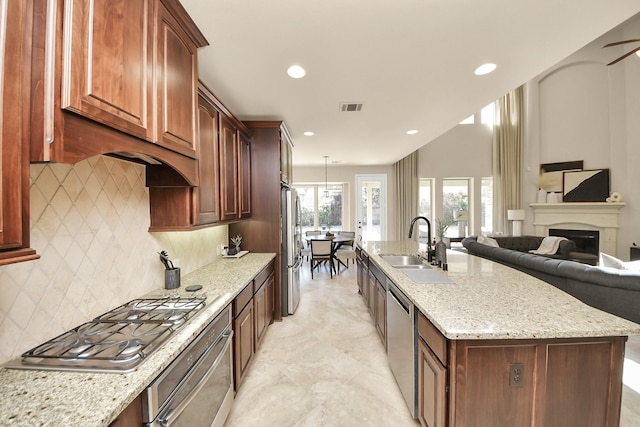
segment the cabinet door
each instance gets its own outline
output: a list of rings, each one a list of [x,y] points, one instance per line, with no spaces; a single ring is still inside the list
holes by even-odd
[[[371,317],[375,320],[375,302],[377,293],[377,289],[376,285],[377,281],[373,272],[369,268],[368,289],[368,296],[367,303]]]
[[[271,324],[274,319],[274,295],[275,277],[273,273],[272,273],[267,280],[265,284],[266,290],[265,296],[266,300],[266,318],[265,320],[267,325]]]
[[[249,137],[241,132],[239,132],[238,141],[239,146],[238,151],[239,158],[238,162],[239,182],[239,210],[241,218],[247,218],[251,216],[251,142]]]
[[[65,52],[63,62],[62,93],[61,107],[127,133],[149,140],[153,140],[153,133],[150,127],[153,122],[151,96],[152,92],[151,71],[153,46],[152,39],[152,0],[71,0],[71,7],[65,7],[64,26],[64,38]]]
[[[110,423],[108,427],[139,427],[143,425],[143,418],[142,399],[140,395],[134,399],[134,400],[117,418]]]
[[[235,388],[237,391],[246,372],[254,352],[254,307],[251,300],[235,319],[233,327],[234,331],[234,378]]]
[[[418,396],[419,400],[418,419],[423,427],[443,427],[447,425],[446,418],[446,373],[446,369],[430,350],[423,340],[419,339],[418,352],[419,356],[418,365]]]
[[[363,289],[363,271],[364,269],[361,258],[359,257],[356,258],[357,272],[357,283],[360,295],[361,294],[362,296],[364,294]]]
[[[280,169],[281,181],[288,184],[292,183],[293,179],[292,174],[292,144],[286,132],[281,131],[280,153],[281,157],[280,162]]]
[[[254,348],[257,349],[264,335],[264,333],[268,324],[266,321],[267,313],[266,290],[264,283],[255,294],[253,298],[254,304],[255,339]]]
[[[376,327],[380,337],[386,348],[386,291],[380,282],[376,278]]]
[[[198,141],[198,156],[199,186],[194,188],[195,224],[204,224],[217,222],[220,218],[219,179],[218,121],[220,113],[203,97],[199,96],[198,121],[199,132]]]
[[[29,247],[29,147],[26,128],[29,102],[29,85],[31,44],[30,29],[28,16],[31,11],[32,2],[8,0],[0,0],[0,51],[3,55],[0,65],[0,239],[0,265],[20,261],[39,258]]]
[[[238,206],[238,160],[238,145],[236,142],[236,129],[232,122],[226,116],[221,114],[220,119],[220,188],[221,210],[221,218],[224,220],[235,219],[239,217]]]
[[[159,2],[158,11],[156,40],[157,48],[157,103],[158,143],[172,150],[188,156],[195,157],[197,95],[197,48],[174,17],[168,12],[163,3]]]

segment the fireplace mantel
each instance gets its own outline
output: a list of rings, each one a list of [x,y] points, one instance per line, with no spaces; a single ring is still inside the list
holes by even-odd
[[[583,230],[599,230],[599,250],[616,257],[617,245],[617,234],[619,226],[618,220],[620,211],[627,204],[622,202],[617,203],[597,202],[566,202],[564,203],[533,203],[529,205],[533,210],[533,223],[536,235],[547,236],[549,228],[557,228]]]

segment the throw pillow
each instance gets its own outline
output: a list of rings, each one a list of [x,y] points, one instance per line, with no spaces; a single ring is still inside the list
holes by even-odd
[[[623,261],[612,256],[601,252],[599,258],[599,266],[604,267],[610,267],[623,270],[627,269]]]
[[[495,239],[491,238],[480,235],[477,238],[477,242],[488,246],[495,247],[500,247],[498,243]]]
[[[624,265],[627,270],[638,271],[640,271],[640,259],[639,261],[635,261],[625,262]]]

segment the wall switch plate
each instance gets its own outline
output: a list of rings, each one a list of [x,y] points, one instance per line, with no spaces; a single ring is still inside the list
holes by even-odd
[[[524,364],[516,363],[512,363],[510,366],[510,387],[522,387],[524,384]]]

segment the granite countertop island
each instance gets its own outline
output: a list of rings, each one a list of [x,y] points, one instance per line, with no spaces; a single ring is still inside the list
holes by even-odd
[[[455,283],[436,284],[420,284],[412,280],[400,269],[394,268],[381,258],[380,254],[416,254],[419,248],[415,241],[363,242],[361,247],[389,278],[411,299],[414,304],[440,331],[446,338],[455,340],[470,339],[530,339],[640,335],[640,325],[591,307],[568,294],[543,281],[511,268],[486,259],[451,250],[447,250],[448,272],[434,267],[437,271]]]
[[[94,373],[28,370],[0,369],[0,426],[76,426],[99,427],[108,426],[175,358],[235,297],[269,262],[275,258],[275,254],[250,253],[238,259],[219,259],[197,270],[182,277],[178,294],[186,295],[185,286],[200,284],[204,288],[197,294],[207,294],[207,305],[172,336],[133,372],[128,374]],[[162,294],[164,290],[160,290],[152,294]]]
[[[408,274],[424,283],[414,282],[403,270],[391,266],[381,255],[408,255],[418,253],[418,244],[411,241],[362,243],[361,247],[369,256],[370,273],[384,275],[410,299],[420,313],[416,313],[415,386],[418,391],[416,410],[418,418],[428,425],[471,426],[550,426],[569,425],[615,427],[620,426],[620,415],[625,344],[628,336],[640,334],[640,325],[591,307],[550,284],[507,266],[459,251],[447,250],[447,272],[436,267]],[[381,279],[375,276],[377,286]]]

